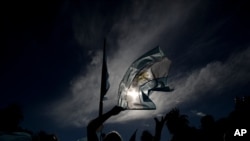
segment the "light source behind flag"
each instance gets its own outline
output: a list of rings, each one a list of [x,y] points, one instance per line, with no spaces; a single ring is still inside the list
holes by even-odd
[[[119,97],[118,102],[118,106],[120,106],[126,109],[147,110],[152,110],[157,109],[155,105],[149,97],[150,93],[153,91],[171,91],[171,90],[167,85],[167,78],[169,69],[171,62],[164,54],[160,48],[156,47],[143,55],[132,63],[132,64],[128,69],[120,83],[118,93]]]

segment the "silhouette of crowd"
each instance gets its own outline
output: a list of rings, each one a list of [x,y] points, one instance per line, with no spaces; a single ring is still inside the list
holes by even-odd
[[[194,127],[189,124],[188,116],[184,114],[181,114],[179,108],[174,108],[160,118],[154,118],[155,124],[155,131],[154,135],[145,129],[140,136],[140,141],[160,141],[162,136],[166,135],[166,133],[162,133],[162,129],[165,125],[171,135],[170,141],[250,141],[249,133],[250,125],[250,109],[249,111],[250,103],[250,96],[247,97],[235,97],[235,107],[233,111],[226,117],[215,120],[212,115],[206,115],[200,118],[200,127]],[[36,133],[18,126],[23,119],[22,110],[18,104],[12,104],[7,107],[0,109],[0,141],[10,141],[14,140],[19,141],[57,141],[58,139],[56,135],[47,133],[43,131]],[[123,108],[116,106],[106,113],[94,119],[88,124],[87,129],[87,133],[88,141],[122,141],[122,137],[119,133],[115,131],[105,134],[103,133],[101,137],[98,137],[96,133],[107,119],[118,114],[124,110]],[[131,137],[130,137],[129,141],[135,141],[136,137],[137,129]],[[242,129],[246,129],[246,133],[244,135],[240,133]]]
[[[159,120],[156,118],[154,118],[155,122],[155,133],[153,136],[149,131],[145,130],[143,131],[140,140],[143,141],[161,141],[161,134],[164,136],[164,133],[161,133],[162,129],[164,125],[167,127],[169,132],[172,136],[170,141],[250,141],[249,133],[247,133],[247,130],[250,129],[250,97],[249,96],[245,97],[235,97],[235,107],[233,111],[226,117],[217,120],[216,121],[212,115],[206,115],[200,118],[200,127],[197,128],[189,125],[188,115],[181,114],[178,108],[174,108],[171,110],[163,117]],[[98,138],[96,134],[97,129],[110,117],[119,114],[122,110],[122,108],[116,106],[108,112],[103,115],[98,117],[90,122],[87,127],[88,135],[88,141],[98,141]],[[107,141],[122,141],[122,138],[120,134],[116,132],[112,132],[104,136],[100,140]],[[135,141],[136,137],[136,131],[131,137],[129,141]],[[246,130],[245,134],[241,133],[241,129]]]
[[[0,109],[0,141],[56,141],[58,140],[55,134],[49,134],[44,131],[41,131],[37,133],[35,133],[29,130],[23,128],[19,125],[22,120],[23,120],[23,116],[22,111],[19,105],[17,104],[12,104],[4,108]]]

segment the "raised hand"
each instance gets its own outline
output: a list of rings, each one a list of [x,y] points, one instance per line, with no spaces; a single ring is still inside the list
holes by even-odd
[[[163,116],[162,116],[159,121],[158,118],[154,117],[156,118],[154,118],[156,126],[154,127],[156,127],[156,131],[161,131],[163,127],[165,120]]]

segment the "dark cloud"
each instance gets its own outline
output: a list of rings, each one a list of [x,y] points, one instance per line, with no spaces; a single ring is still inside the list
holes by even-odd
[[[248,93],[244,90],[249,84],[249,41],[250,33],[249,4],[244,0],[235,1],[231,0],[219,1],[182,0],[172,1],[167,0],[155,1],[140,0],[118,1],[114,0],[108,1],[65,1],[44,2],[43,1],[29,2],[24,1],[15,3],[7,2],[1,5],[3,22],[1,29],[2,40],[0,53],[1,99],[6,99],[0,104],[4,105],[16,100],[24,103],[25,111],[32,117],[31,110],[35,117],[33,122],[38,121],[40,116],[35,110],[41,109],[44,121],[54,119],[61,125],[76,125],[82,127],[97,114],[100,82],[101,49],[103,45],[103,38],[107,38],[108,67],[110,74],[111,87],[107,95],[111,99],[105,102],[105,110],[116,104],[119,83],[126,70],[133,60],[143,53],[159,44],[169,59],[173,62],[170,71],[169,84],[177,88],[172,94],[158,93],[152,97],[159,107],[149,115],[157,115],[166,112],[169,108],[179,105],[188,111],[193,110],[202,113],[213,112],[219,115],[217,110],[210,105],[214,98],[222,109],[230,108],[230,99],[237,95],[244,95]],[[149,117],[148,111],[140,112],[130,111],[110,120],[114,122],[134,122],[131,120],[145,118],[145,123]],[[197,104],[205,105],[198,109],[194,109]],[[130,115],[131,119],[126,118],[124,114]],[[221,103],[222,98],[227,102]]]
[[[112,85],[109,94],[115,97],[120,79],[131,62],[138,56],[150,48],[160,43],[169,58],[173,60],[172,77],[170,80],[178,89],[174,92],[173,96],[164,96],[169,101],[168,105],[162,106],[162,102],[155,99],[160,106],[158,107],[171,107],[170,105],[175,105],[183,101],[191,101],[202,98],[204,96],[193,96],[196,95],[209,93],[213,90],[219,90],[215,88],[222,82],[233,73],[233,69],[237,66],[224,66],[231,63],[229,59],[231,55],[243,52],[249,43],[246,39],[242,43],[234,33],[243,31],[243,28],[234,27],[235,21],[238,17],[237,8],[240,4],[235,4],[216,2],[203,2],[199,1],[185,2],[181,1],[175,2],[163,1],[159,2],[139,1],[128,2],[126,5],[115,5],[120,8],[115,9],[117,13],[109,13],[115,20],[107,21],[111,18],[103,18],[99,12],[103,5],[99,3],[90,3],[91,7],[84,9],[82,17],[80,12],[76,17],[76,23],[81,23],[75,25],[76,37],[82,46],[95,45],[100,44],[102,35],[106,29],[102,28],[107,24],[111,25],[108,33],[109,43],[108,48],[116,51],[111,51],[108,57],[108,65],[111,76],[110,79]],[[75,125],[81,125],[91,117],[90,111],[96,114],[98,106],[94,103],[98,100],[98,95],[89,95],[89,93],[94,94],[98,94],[99,90],[97,89],[100,85],[99,77],[101,53],[97,52],[93,57],[85,74],[76,79],[72,86],[72,95],[71,99],[63,99],[59,104],[56,111],[60,111],[60,109],[67,109],[70,111],[74,111],[72,115],[59,116],[61,118],[65,117],[67,123],[72,120]],[[232,86],[237,83],[222,85],[222,89]],[[147,112],[139,114],[136,112],[139,117],[147,117]],[[116,99],[106,102],[107,106],[112,105]],[[229,9],[236,5],[235,11],[229,11]],[[117,121],[126,120],[121,115]],[[191,95],[193,99],[188,100],[184,98]],[[89,107],[84,110],[75,107]],[[186,96],[181,98],[184,91]],[[87,15],[85,11],[89,11],[88,12],[92,14]],[[234,37],[235,40],[227,40]],[[92,41],[100,41],[98,44]],[[239,77],[234,79],[241,81]],[[163,109],[160,108],[155,114]],[[164,99],[162,95],[158,98]],[[241,68],[243,71],[247,68]],[[58,116],[61,114],[56,112]],[[130,114],[134,116],[132,111]],[[92,11],[91,9],[97,9]]]

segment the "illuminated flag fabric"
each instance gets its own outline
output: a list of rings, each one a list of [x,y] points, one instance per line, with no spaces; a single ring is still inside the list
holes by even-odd
[[[120,106],[126,109],[135,110],[152,110],[157,109],[155,105],[149,97],[152,91],[171,91],[171,90],[167,85],[167,78],[169,69],[171,62],[164,54],[160,48],[161,47],[156,47],[143,55],[132,63],[132,64],[128,69],[123,78],[120,84],[118,92],[119,97],[118,102],[118,106]]]

